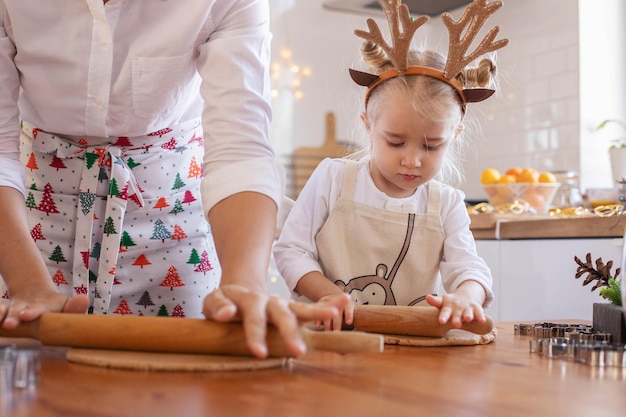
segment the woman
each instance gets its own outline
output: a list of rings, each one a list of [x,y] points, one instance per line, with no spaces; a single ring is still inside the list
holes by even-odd
[[[86,0],[82,2],[19,0],[0,0],[0,188],[0,272],[6,283],[9,302],[0,306],[0,319],[6,329],[50,311],[83,312],[87,309],[100,314],[150,314],[191,317],[199,315],[222,321],[243,320],[251,350],[261,358],[267,353],[264,341],[266,321],[278,326],[295,354],[303,353],[304,345],[297,329],[298,320],[310,320],[333,311],[291,304],[269,295],[264,284],[278,204],[283,195],[284,175],[268,142],[268,129],[271,117],[268,74],[270,38],[267,1],[241,0],[135,2],[130,0]]]

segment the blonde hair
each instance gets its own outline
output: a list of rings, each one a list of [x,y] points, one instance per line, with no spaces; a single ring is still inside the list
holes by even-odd
[[[465,118],[465,105],[457,92],[451,85],[433,77],[410,75],[386,80],[371,91],[365,112],[370,123],[374,122],[377,114],[385,109],[385,97],[391,94],[409,97],[408,103],[420,117],[428,118],[438,123],[450,123],[456,133],[457,129],[462,127],[461,131],[452,142],[436,179],[451,185],[459,185],[463,181],[462,158],[465,153],[468,122]],[[484,58],[474,67],[469,67],[460,72],[457,78],[465,88],[483,87],[494,88],[496,67],[492,60]],[[367,72],[378,75],[394,66],[383,49],[371,42],[367,41],[360,48],[362,59],[369,67]],[[436,52],[427,50],[421,51],[413,50],[408,53],[407,66],[422,66],[444,71],[446,60],[444,56]],[[349,157],[353,159],[359,158],[369,153],[369,149],[365,148]]]

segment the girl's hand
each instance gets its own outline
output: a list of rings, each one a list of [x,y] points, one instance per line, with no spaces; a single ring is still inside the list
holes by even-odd
[[[486,322],[485,314],[481,304],[472,300],[463,294],[452,293],[439,296],[428,295],[426,300],[430,305],[440,309],[439,318],[439,323],[444,324],[450,321],[454,328],[460,328],[463,322],[469,323],[476,319],[481,323]]]
[[[248,346],[254,355],[261,358],[267,357],[266,334],[267,323],[270,323],[277,327],[291,353],[296,357],[306,352],[306,347],[300,329],[301,323],[305,322],[330,320],[337,315],[339,310],[344,308],[345,300],[339,299],[334,302],[308,304],[295,302],[260,291],[253,291],[243,286],[230,284],[222,286],[205,297],[203,312],[206,318],[222,322],[243,321]]]
[[[21,322],[27,322],[36,319],[46,312],[81,313],[85,314],[90,304],[89,298],[85,295],[76,295],[72,297],[59,293],[55,291],[49,292],[44,291],[39,293],[31,292],[28,298],[13,297],[7,302],[0,303],[0,322],[5,329],[13,329],[18,326]]]
[[[315,322],[315,328],[319,329],[323,326],[323,330],[341,330],[343,324],[350,325],[353,323],[355,305],[350,296],[342,292],[338,293],[335,293],[321,297],[316,304],[332,306],[337,308],[337,312],[331,319],[322,321],[319,320]]]

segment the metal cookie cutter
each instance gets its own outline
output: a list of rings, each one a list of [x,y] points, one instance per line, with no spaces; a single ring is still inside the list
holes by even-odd
[[[14,345],[7,345],[5,346],[0,346],[0,398],[9,398],[13,389],[28,389],[34,387],[40,371],[39,348],[26,348]]]
[[[613,344],[593,343],[591,344],[581,346],[578,350],[575,359],[578,362],[593,366],[620,367],[626,367],[625,345],[619,344]]]
[[[532,325],[524,324],[514,324],[514,334],[521,336],[530,336],[530,352],[540,354],[549,358],[567,359],[592,366],[607,367],[617,367],[626,368],[626,344],[611,344],[611,334],[602,332],[594,332],[592,326],[581,324],[536,323]]]
[[[30,388],[34,386],[38,377],[40,369],[39,353],[39,349],[16,349],[15,354],[15,360],[13,382],[14,387],[23,389]]]

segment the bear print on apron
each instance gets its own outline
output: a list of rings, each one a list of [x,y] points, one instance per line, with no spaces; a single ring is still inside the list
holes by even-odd
[[[440,291],[439,266],[442,256],[444,236],[440,213],[441,184],[436,181],[428,182],[429,196],[427,213],[422,214],[397,212],[368,206],[354,201],[353,197],[357,166],[356,161],[346,160],[346,168],[341,192],[335,207],[316,238],[320,262],[324,274],[350,295],[356,304],[397,305],[410,305],[425,304],[426,294],[436,294]]]

